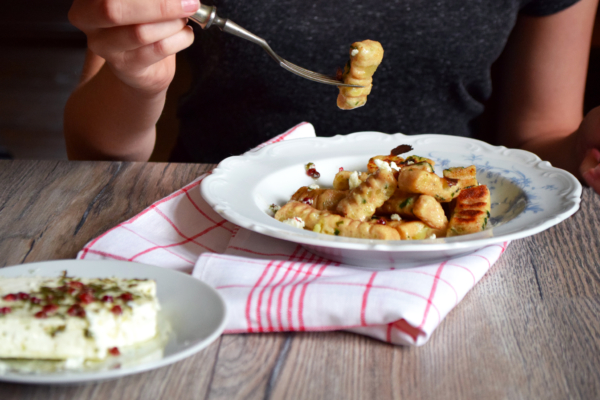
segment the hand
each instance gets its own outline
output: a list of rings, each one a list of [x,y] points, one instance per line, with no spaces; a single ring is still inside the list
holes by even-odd
[[[191,15],[198,9],[200,4],[198,0],[75,0],[69,12],[69,18],[72,24],[84,32],[88,40],[88,48],[94,53],[103,58],[114,75],[125,84],[150,95],[165,92],[175,75],[175,54],[192,44],[194,37],[191,27],[186,25],[187,17]]]
[[[577,138],[579,154],[583,155],[583,160],[579,167],[579,171],[584,181],[598,193],[600,194],[600,107],[597,107],[587,114],[576,133]]]

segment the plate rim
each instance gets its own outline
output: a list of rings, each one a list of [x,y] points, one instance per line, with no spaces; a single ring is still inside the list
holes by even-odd
[[[43,268],[47,265],[64,265],[63,269],[67,270],[75,264],[82,267],[86,264],[122,264],[128,266],[135,264],[137,269],[142,267],[151,271],[161,271],[161,273],[172,274],[180,279],[190,279],[212,295],[220,304],[222,311],[220,321],[215,330],[203,340],[197,343],[158,360],[148,362],[130,367],[92,372],[83,372],[69,371],[70,375],[63,375],[59,373],[51,374],[34,374],[0,373],[0,382],[27,384],[52,384],[56,385],[79,384],[115,379],[168,366],[193,355],[212,344],[225,331],[228,315],[228,310],[225,300],[214,288],[202,281],[186,273],[171,269],[148,264],[118,260],[93,260],[60,259],[56,260],[39,261],[4,267],[0,268],[0,277],[6,276],[3,272],[10,270],[23,269],[24,275],[28,275],[28,269]],[[31,276],[44,276],[42,273]],[[97,276],[102,277],[102,271]],[[150,275],[148,279],[154,279]]]
[[[569,172],[552,166],[548,161],[542,161],[536,154],[520,149],[511,149],[504,146],[495,146],[477,139],[432,133],[409,135],[400,133],[390,134],[374,131],[362,131],[343,135],[338,135],[331,137],[318,137],[304,138],[282,141],[242,155],[229,157],[221,162],[202,182],[199,189],[203,198],[218,213],[231,222],[244,228],[275,238],[311,246],[359,251],[398,252],[422,252],[453,249],[471,249],[530,236],[543,231],[561,222],[572,215],[579,209],[582,191],[582,184]],[[240,163],[251,164],[266,160],[271,152],[275,152],[278,147],[287,146],[294,142],[302,141],[306,143],[310,141],[315,143],[349,141],[371,140],[375,138],[384,141],[405,140],[410,143],[432,139],[456,141],[474,144],[486,153],[490,153],[527,159],[518,161],[542,173],[558,174],[565,178],[572,189],[564,200],[570,204],[569,208],[557,213],[533,226],[513,232],[491,237],[486,231],[470,235],[466,241],[463,237],[444,238],[443,242],[431,240],[388,242],[365,239],[341,238],[336,237],[325,238],[321,235],[309,238],[310,231],[296,233],[283,227],[275,228],[256,221],[231,208],[223,205],[212,190],[213,184],[226,177],[233,167],[239,168]]]

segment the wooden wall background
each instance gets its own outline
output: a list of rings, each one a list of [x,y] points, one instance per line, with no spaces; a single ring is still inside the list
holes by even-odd
[[[65,102],[77,83],[85,52],[85,36],[68,23],[67,14],[72,0],[28,1],[9,0],[4,2],[0,16],[0,107],[0,158],[9,156],[19,159],[67,159],[62,132],[62,115]],[[177,99],[189,88],[190,74],[188,65],[180,60],[176,77],[169,90],[166,108],[159,122],[156,150],[151,159],[157,161],[166,161],[176,139],[178,128],[176,115]],[[585,101],[586,111],[600,104],[600,18],[597,17],[591,52]]]

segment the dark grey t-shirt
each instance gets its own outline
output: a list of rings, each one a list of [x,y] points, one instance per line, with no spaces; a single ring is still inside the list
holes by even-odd
[[[557,12],[573,4],[578,0],[333,0],[315,2],[294,0],[213,0],[206,3],[216,5],[220,16],[231,20],[265,39],[280,56],[308,69],[332,75],[348,61],[348,48],[351,43],[367,39],[378,40],[385,50],[383,61],[374,76],[373,88],[365,106],[351,111],[341,111],[336,107],[337,88],[305,80],[282,69],[259,46],[212,28],[205,31],[196,28],[196,42],[186,51],[194,74],[192,89],[182,100],[179,112],[181,129],[176,158],[180,161],[217,162],[228,156],[242,153],[302,121],[312,122],[319,137],[365,130],[372,130],[390,133],[438,133],[463,136],[474,136],[473,120],[483,112],[483,105],[491,93],[490,67],[502,51],[519,13],[541,16]]]

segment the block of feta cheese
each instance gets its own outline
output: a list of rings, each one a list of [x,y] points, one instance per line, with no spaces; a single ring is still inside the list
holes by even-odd
[[[64,360],[103,360],[110,354],[118,356],[121,347],[134,345],[151,339],[157,335],[157,316],[159,305],[156,296],[156,281],[150,280],[111,278],[77,278],[63,276],[55,278],[39,277],[0,278],[0,358],[14,358]]]

